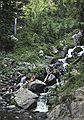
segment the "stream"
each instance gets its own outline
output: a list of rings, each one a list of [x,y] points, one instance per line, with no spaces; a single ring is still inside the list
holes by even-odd
[[[33,112],[26,110],[25,110],[12,106],[7,107],[9,108],[5,107],[5,104],[8,104],[6,103],[5,102],[2,98],[1,96],[0,99],[0,120],[44,120],[46,117],[46,115],[43,115],[44,113],[48,112],[47,98],[46,93],[42,93],[42,95],[41,93],[37,101],[37,106],[35,110],[33,110]],[[63,66],[65,70],[66,68],[68,63],[66,61],[67,58],[71,58],[72,57],[72,53],[76,47],[73,48],[68,50],[68,53],[65,58],[57,60],[63,62]],[[82,50],[83,48],[83,51],[80,52],[79,51],[78,56],[82,56],[80,55],[84,54],[84,50],[84,46],[81,46]],[[39,112],[43,114],[41,115],[41,114],[38,115]],[[56,83],[59,85],[59,82]],[[79,47],[81,47],[79,46],[77,46]]]

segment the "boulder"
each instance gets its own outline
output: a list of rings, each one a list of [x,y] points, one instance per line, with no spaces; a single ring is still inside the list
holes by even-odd
[[[72,37],[74,41],[74,45],[76,46],[81,44],[82,39],[82,35],[83,36],[81,31],[79,31],[79,32],[73,35]]]
[[[50,113],[49,115],[48,113],[48,119],[46,120],[55,120],[59,117],[60,113],[60,105],[56,106]]]
[[[36,93],[40,93],[44,92],[44,89],[46,85],[47,84],[37,79],[36,80],[29,83],[29,90],[31,90],[31,91]]]
[[[18,106],[22,108],[27,109],[31,107],[31,106],[34,107],[36,102],[36,100],[38,97],[39,96],[35,94],[26,88],[21,87],[20,89],[14,92],[14,94],[15,98],[14,98]]]
[[[64,58],[68,52],[68,46],[66,45],[61,52],[61,57],[63,57]]]
[[[69,100],[70,104],[69,105],[67,101],[67,105],[65,100],[65,103],[62,103],[56,106],[52,109],[52,112],[51,110],[49,114],[48,112],[48,119],[45,120],[84,120],[84,87],[82,87],[78,89],[75,91],[74,97],[75,99],[70,100],[70,99],[69,97],[70,102]]]
[[[83,98],[84,100],[84,87],[82,87],[78,89],[75,91],[75,95],[77,99],[79,96]]]

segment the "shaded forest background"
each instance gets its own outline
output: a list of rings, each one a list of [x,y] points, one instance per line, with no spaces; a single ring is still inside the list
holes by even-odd
[[[23,48],[27,48],[30,51],[38,51],[39,49],[43,49],[48,55],[50,46],[52,46],[53,45],[59,48],[60,47],[59,44],[60,41],[63,41],[63,44],[71,44],[71,35],[75,33],[79,29],[83,29],[84,25],[84,1],[82,0],[28,0],[10,0],[6,1],[4,0],[0,0],[0,48],[3,52],[3,50],[7,52],[12,50],[16,51],[16,49],[20,48],[21,51]],[[17,33],[16,37],[18,38],[18,42],[16,42],[9,37],[9,35],[14,35],[14,21],[16,17],[18,19],[17,28]]]
[[[55,57],[60,57],[53,54],[52,49],[54,47],[61,51],[66,44],[69,47],[73,46],[73,41],[71,37],[74,33],[78,32],[79,29],[84,29],[84,1],[82,0],[10,0],[6,1],[4,0],[0,0],[0,49],[2,56],[3,54],[3,53],[7,56],[13,58],[17,60],[32,62],[44,62],[44,59],[40,58],[38,55],[39,50],[43,50],[45,54],[54,56]],[[15,18],[17,18],[17,34],[14,33]],[[14,35],[18,40],[19,41],[14,40],[9,36]]]

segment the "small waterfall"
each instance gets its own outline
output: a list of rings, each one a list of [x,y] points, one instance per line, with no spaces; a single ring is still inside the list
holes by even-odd
[[[37,102],[37,106],[35,110],[35,111],[42,112],[48,112],[47,97],[45,95],[45,93],[43,94],[39,97]]]
[[[68,58],[70,58],[72,57],[72,53],[74,49],[74,48],[68,50],[68,56],[67,54]]]

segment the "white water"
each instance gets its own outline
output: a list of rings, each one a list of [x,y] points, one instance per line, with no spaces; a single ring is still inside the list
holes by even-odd
[[[65,63],[66,63],[67,57],[66,57],[62,59],[58,59],[58,61]]]
[[[37,102],[37,106],[35,110],[35,111],[42,112],[48,112],[48,107],[47,102],[46,93],[45,93],[41,94],[41,95],[38,100]],[[81,47],[82,49],[82,51],[78,53],[78,56],[81,56],[84,52],[84,46],[75,46],[75,47],[68,50],[68,53],[66,57],[62,59],[58,59],[58,61],[63,62],[63,68],[66,70],[68,63],[66,62],[67,58],[71,58],[73,56],[72,53],[72,51],[73,53],[76,47]],[[57,78],[57,83],[50,87],[55,88],[56,86],[60,86],[61,85],[59,84],[64,85],[64,81],[58,82],[58,80]],[[53,66],[52,64],[51,66]]]
[[[82,51],[78,53],[78,56],[81,56],[84,52],[84,46],[75,46],[75,47],[68,50],[68,52],[67,57],[70,58],[73,56],[72,53],[75,49],[75,48],[79,47],[82,48]]]
[[[74,48],[70,49],[68,51],[67,57],[70,58],[72,57],[72,53],[74,49]]]
[[[35,110],[35,111],[42,112],[48,112],[48,110],[47,99],[45,95],[46,94],[42,94],[39,98],[37,102],[37,106]]]

